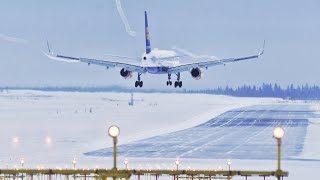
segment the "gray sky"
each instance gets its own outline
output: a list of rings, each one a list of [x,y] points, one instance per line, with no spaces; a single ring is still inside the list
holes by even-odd
[[[116,85],[133,87],[136,80],[136,76],[129,80],[124,80],[119,74],[120,69],[111,69],[107,71],[103,67],[86,65],[81,63],[68,63],[53,61],[44,56],[39,49],[46,50],[46,39],[50,40],[53,50],[61,54],[86,57],[105,57],[105,54],[117,54],[140,57],[144,50],[144,10],[148,10],[151,41],[152,48],[170,49],[174,46],[186,49],[197,54],[218,56],[224,58],[250,55],[260,51],[263,40],[266,40],[265,54],[261,59],[210,68],[201,80],[193,80],[189,73],[182,73],[185,89],[210,88],[227,85],[232,86],[244,84],[260,84],[264,82],[278,83],[284,85],[292,83],[297,84],[320,84],[318,76],[320,64],[319,51],[320,33],[320,20],[319,1],[270,0],[266,1],[245,0],[239,1],[226,0],[222,1],[210,0],[160,0],[143,0],[137,1],[121,0],[122,6],[131,27],[137,34],[135,38],[128,35],[117,11],[115,0],[72,0],[68,1],[62,0],[49,1],[37,0],[24,1],[12,0],[1,1],[0,12],[0,34],[24,39],[28,42],[12,42],[0,39],[0,86],[69,86],[103,86]],[[144,88],[166,88],[167,75],[143,75]]]

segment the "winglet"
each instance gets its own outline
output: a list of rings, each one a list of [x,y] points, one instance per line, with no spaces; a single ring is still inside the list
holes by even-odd
[[[264,39],[262,51],[259,53],[259,57],[260,56],[264,54],[265,43],[265,40]]]
[[[53,54],[53,53],[50,48],[49,41],[47,39],[47,45],[48,51],[52,56]]]
[[[72,62],[79,62],[80,60],[80,58],[70,57],[72,56],[67,56],[56,54],[55,54],[51,51],[50,46],[48,41],[47,39],[47,44],[48,52],[50,53],[45,52],[42,50],[41,50],[43,54],[49,58],[49,59],[58,60],[56,61]]]

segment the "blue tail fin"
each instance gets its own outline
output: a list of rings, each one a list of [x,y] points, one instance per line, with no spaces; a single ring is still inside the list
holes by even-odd
[[[147,13],[145,10],[145,33],[146,47],[146,54],[149,54],[151,51],[150,34],[149,36],[148,24]]]

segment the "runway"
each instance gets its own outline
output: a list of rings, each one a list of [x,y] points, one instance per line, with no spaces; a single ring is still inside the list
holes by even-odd
[[[290,159],[301,154],[304,145],[304,141],[309,123],[308,118],[320,118],[307,105],[289,104],[281,104],[257,105],[228,111],[200,125],[191,128],[140,140],[130,143],[118,146],[118,155],[125,157],[166,158],[175,158],[220,159],[276,159],[276,141],[272,136],[272,131],[275,126],[282,126],[285,130],[285,136],[282,141],[283,145],[282,154],[283,159]],[[85,153],[85,155],[92,156],[112,156],[112,148],[108,148]]]

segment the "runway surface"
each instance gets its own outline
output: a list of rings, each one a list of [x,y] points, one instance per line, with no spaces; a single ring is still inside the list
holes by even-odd
[[[289,159],[292,157],[297,156],[302,152],[309,122],[307,118],[315,118],[320,116],[315,114],[308,105],[288,104],[273,104],[269,105],[261,105],[251,106],[226,112],[217,117],[195,127],[145,139],[118,146],[118,155],[126,157],[165,158],[194,158],[201,159],[205,158],[214,159],[276,159],[276,141],[272,136],[273,129],[277,126],[282,126],[285,130],[285,136],[282,141],[283,145],[282,154],[283,159]],[[85,153],[85,155],[94,156],[112,156],[113,148],[108,148]]]

